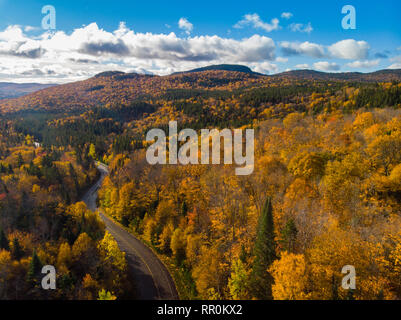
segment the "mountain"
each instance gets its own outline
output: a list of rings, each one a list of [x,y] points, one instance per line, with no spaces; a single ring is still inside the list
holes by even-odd
[[[173,73],[173,75],[187,73],[191,73],[209,71],[226,71],[241,72],[250,74],[261,75],[260,73],[253,72],[249,67],[241,65],[236,65],[223,64],[219,65],[212,65],[204,67],[194,69],[182,72],[179,72]]]
[[[13,98],[19,97],[40,90],[50,87],[57,85],[55,84],[50,84],[28,83],[22,83],[24,84],[5,82],[0,82],[0,99]]]
[[[30,84],[20,85],[14,84],[2,85],[8,96],[24,95],[17,98],[0,100],[0,113],[7,113],[30,109],[62,112],[86,110],[98,106],[128,105],[139,100],[156,100],[166,94],[175,95],[188,98],[201,95],[206,91],[213,91],[226,92],[251,89],[259,87],[268,88],[289,86],[292,81],[297,81],[299,85],[306,87],[312,86],[314,82],[320,82],[323,86],[327,82],[338,82],[367,83],[401,81],[401,70],[382,70],[370,73],[328,73],[309,70],[296,70],[268,76],[254,73],[248,67],[235,65],[220,65],[196,69],[183,73],[179,73],[166,76],[149,75],[116,71],[103,72],[87,80],[54,86],[50,85]],[[29,94],[25,94],[30,91],[40,90]],[[43,89],[46,85],[51,87]]]
[[[196,73],[189,73],[164,76],[160,76],[131,73],[126,73],[115,71],[104,72],[86,80],[55,86],[14,99],[6,99],[0,101],[0,112],[12,112],[29,109],[55,111],[66,111],[86,109],[97,106],[108,106],[117,104],[124,105],[130,104],[139,98],[146,96],[157,96],[163,94],[168,90],[191,89],[206,89],[211,88],[220,89],[224,89],[228,86],[233,86],[242,87],[245,82],[250,81],[255,81],[260,77],[248,73],[228,71],[213,70]]]
[[[342,73],[330,73],[322,72],[311,70],[296,70],[285,72],[278,74],[270,76],[271,77],[281,77],[295,79],[314,80],[331,81],[335,81],[340,80],[340,81],[373,82],[380,82],[397,81],[401,81],[401,69],[396,69],[392,70],[380,70],[375,72],[369,73],[350,72]]]

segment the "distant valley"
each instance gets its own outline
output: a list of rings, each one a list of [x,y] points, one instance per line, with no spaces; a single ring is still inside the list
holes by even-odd
[[[55,84],[50,84],[28,83],[20,83],[0,82],[0,99],[16,98],[24,95],[38,91],[42,89],[48,88],[57,85]]]

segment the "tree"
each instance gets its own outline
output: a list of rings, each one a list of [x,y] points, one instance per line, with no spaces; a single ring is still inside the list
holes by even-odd
[[[274,231],[273,211],[272,206],[271,199],[267,198],[258,222],[256,239],[255,243],[254,252],[255,257],[253,264],[251,277],[253,292],[254,296],[259,299],[266,300],[272,299],[272,289],[273,279],[268,270],[276,258],[276,245]]]
[[[17,158],[17,164],[18,168],[22,166],[24,163],[24,161],[22,157],[21,153],[18,153]]]
[[[103,290],[99,291],[99,295],[98,300],[116,300],[116,296],[114,296],[111,292],[107,291],[107,293],[105,289],[101,289]]]
[[[23,255],[23,251],[17,238],[14,238],[12,242],[11,254],[13,259],[15,260],[19,260],[21,259]]]
[[[29,266],[27,277],[28,277],[28,281],[34,281],[40,273],[42,268],[42,264],[38,256],[37,255],[36,250],[34,250],[32,256]]]
[[[280,241],[284,249],[285,250],[289,252],[294,252],[295,246],[296,237],[298,232],[295,223],[293,219],[292,218],[287,221],[287,222],[284,227],[281,231],[281,241]]]
[[[94,143],[90,144],[89,151],[89,156],[93,157],[92,158],[92,159],[96,159],[96,149],[94,144],[92,144]]]
[[[182,216],[186,216],[188,211],[188,209],[186,201],[185,200],[182,202],[181,211]]]
[[[123,272],[127,269],[127,265],[125,253],[120,250],[117,243],[111,234],[106,230],[104,237],[100,242],[98,246],[99,249],[102,253],[104,257],[104,261],[110,262],[113,267]]]
[[[176,260],[178,264],[182,263],[186,257],[186,240],[184,232],[179,228],[177,228],[174,232],[172,237],[171,240],[171,249]]]
[[[5,234],[3,229],[1,227],[0,229],[0,250],[3,249],[7,250],[11,249],[9,247],[9,242]]]
[[[284,252],[279,260],[275,260],[271,267],[270,271],[274,279],[274,283],[272,287],[272,293],[275,300],[303,300],[308,298],[307,291],[306,263],[303,255],[298,255],[286,252]]]
[[[246,266],[242,260],[239,258],[233,262],[231,275],[228,281],[228,286],[230,293],[231,297],[235,300],[245,300],[250,298],[249,295],[249,273],[247,270]]]

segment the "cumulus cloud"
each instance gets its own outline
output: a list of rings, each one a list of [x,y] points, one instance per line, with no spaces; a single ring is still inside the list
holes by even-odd
[[[41,57],[45,53],[45,49],[42,48],[40,41],[35,40],[25,37],[22,30],[20,26],[8,26],[5,31],[0,32],[0,55],[9,55],[19,57],[31,58],[33,59]]]
[[[281,15],[282,18],[287,19],[291,19],[289,18],[293,17],[293,14],[290,12],[283,12]]]
[[[185,31],[185,33],[189,35],[193,30],[193,24],[188,21],[187,18],[182,18],[184,17],[180,18],[178,24],[179,28]]]
[[[255,71],[264,74],[277,73],[279,69],[278,68],[276,64],[271,63],[267,62],[262,62],[264,63],[254,63],[249,66]]]
[[[309,23],[305,25],[306,24],[298,23],[294,23],[289,26],[290,30],[294,32],[310,33],[313,31],[313,28],[310,22]]]
[[[269,32],[280,29],[279,28],[279,20],[276,18],[272,19],[270,24],[261,20],[260,16],[258,14],[254,13],[255,14],[247,14],[243,17],[244,18],[234,25],[234,28],[242,28],[245,26],[251,26],[254,28],[258,29],[262,29],[267,32]]]
[[[329,46],[324,46],[319,44],[308,42],[298,43],[300,42],[292,42],[284,41],[280,43],[281,48],[284,55],[289,56],[303,55],[314,58],[323,58],[323,57],[332,59],[333,58],[349,60],[365,60],[368,56],[370,47],[368,43],[364,41],[358,41],[350,39],[340,41]]]
[[[357,69],[364,68],[370,68],[374,67],[378,65],[380,61],[379,59],[375,60],[368,60],[362,61],[358,60],[347,64],[345,65],[352,68],[359,68]]]
[[[358,60],[362,59],[366,59],[368,55],[370,47],[368,43],[364,41],[357,41],[353,39],[346,39],[348,40],[343,40],[336,43],[330,46],[328,50],[332,57],[341,59]]]
[[[317,44],[309,42],[297,43],[299,42],[291,42],[285,41],[280,43],[281,48],[284,55],[288,56],[303,55],[309,56],[315,58],[321,58],[325,56],[325,53],[324,46]]]
[[[391,62],[395,62],[386,69],[401,69],[401,54],[400,56],[396,56],[389,59]],[[400,47],[399,49],[401,49]]]
[[[239,40],[215,36],[198,36],[183,38],[172,32],[168,34],[136,33],[121,23],[118,29],[112,32],[104,31],[95,22],[74,30],[69,34],[62,31],[52,32],[47,32],[35,37],[27,36],[21,27],[17,26],[10,27],[0,33],[0,78],[4,80],[19,76],[25,79],[32,79],[36,77],[45,83],[52,79],[78,80],[82,78],[91,76],[102,71],[119,70],[127,72],[153,73],[162,75],[212,64],[226,63],[256,65],[260,71],[273,72],[277,70],[273,64],[262,64],[275,60],[276,43],[269,37],[257,35]]]
[[[295,64],[295,69],[308,69],[311,67],[307,64],[297,64],[296,66]]]
[[[386,68],[389,69],[393,69],[393,70],[397,69],[401,69],[401,63],[395,63]]]
[[[313,64],[314,69],[316,69],[320,71],[336,71],[340,70],[340,66],[339,65],[335,63],[331,63],[326,61],[321,61]]]
[[[39,30],[38,29],[37,27],[29,26],[25,26],[24,29],[25,32],[30,32],[35,30]]]

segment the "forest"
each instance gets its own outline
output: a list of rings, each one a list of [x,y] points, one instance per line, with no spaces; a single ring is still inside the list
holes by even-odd
[[[104,212],[151,247],[168,267],[182,299],[341,300],[401,299],[401,83],[395,80],[369,81],[280,77],[275,78],[237,72],[214,70],[162,77],[150,76],[129,76],[119,73],[106,73],[82,82],[58,86],[1,103],[0,138],[0,299],[128,299],[135,296],[135,284],[128,278],[126,258],[96,213],[89,211],[79,198],[98,177],[94,161],[106,163],[110,172],[99,191],[99,205]],[[167,129],[171,120],[178,121],[178,129],[251,128],[255,130],[255,170],[250,176],[235,176],[235,165],[149,165],[146,160],[146,133],[153,128]],[[47,263],[58,268],[58,289],[50,293],[38,289],[38,270]],[[357,289],[345,290],[341,287],[342,269],[346,265],[354,265],[357,277]]]

